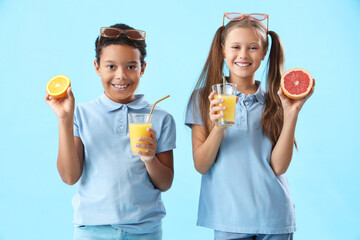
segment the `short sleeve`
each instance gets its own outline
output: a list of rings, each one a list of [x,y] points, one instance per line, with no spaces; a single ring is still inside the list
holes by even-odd
[[[73,124],[74,134],[75,137],[80,137],[79,122],[79,113],[77,105],[75,108],[74,115],[74,120]]]
[[[188,104],[186,112],[185,121],[185,125],[187,125],[189,127],[194,124],[199,125],[204,125],[201,117],[201,113],[199,107],[199,93],[197,90],[191,97]]]
[[[161,131],[159,135],[159,139],[157,139],[157,146],[156,153],[159,153],[172,150],[172,149],[176,148],[176,127],[175,122],[173,118],[168,112],[165,116],[161,126]]]

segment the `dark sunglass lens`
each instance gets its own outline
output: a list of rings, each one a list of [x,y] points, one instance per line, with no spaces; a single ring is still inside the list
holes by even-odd
[[[120,30],[111,28],[105,28],[103,32],[106,37],[115,37],[119,36],[120,32]]]
[[[143,34],[139,31],[133,30],[130,30],[126,31],[126,33],[129,38],[136,39],[141,39],[143,38]]]

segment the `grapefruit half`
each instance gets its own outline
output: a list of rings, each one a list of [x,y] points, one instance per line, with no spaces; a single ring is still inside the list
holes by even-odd
[[[313,86],[313,79],[309,72],[304,69],[300,68],[295,68],[287,71],[282,75],[280,84],[282,89],[282,90],[286,96],[292,99],[299,99],[304,97],[309,94]]]

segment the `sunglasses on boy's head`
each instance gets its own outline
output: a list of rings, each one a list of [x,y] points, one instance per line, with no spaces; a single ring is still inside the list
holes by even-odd
[[[224,26],[225,21],[225,17],[230,20],[241,20],[247,17],[248,19],[261,22],[261,21],[265,21],[263,20],[267,19],[267,26],[266,30],[268,33],[268,24],[269,18],[268,14],[254,13],[249,14],[237,13],[224,13],[223,20],[223,28],[225,25]]]
[[[98,41],[98,45],[99,47],[100,39],[101,37],[112,38],[116,38],[120,36],[121,34],[125,34],[126,37],[133,40],[145,40],[146,34],[146,32],[141,30],[131,29],[122,30],[122,29],[107,27],[102,27],[100,30],[100,37]]]

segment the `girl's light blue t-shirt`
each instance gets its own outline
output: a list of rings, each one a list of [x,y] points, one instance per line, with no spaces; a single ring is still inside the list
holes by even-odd
[[[112,225],[119,229],[131,232],[142,233],[156,232],[161,229],[161,220],[165,215],[165,209],[161,197],[161,192],[155,188],[151,181],[144,164],[139,157],[131,155],[128,122],[127,113],[149,113],[152,106],[144,99],[143,95],[134,95],[138,99],[128,104],[120,104],[112,101],[104,94],[92,101],[77,105],[74,114],[74,135],[81,138],[84,146],[84,162],[82,175],[77,185],[77,192],[73,199],[74,215],[74,225]],[[152,115],[152,128],[156,131],[157,153],[171,150],[175,148],[176,131],[173,116],[156,106]]]
[[[270,165],[270,158],[272,150],[272,143],[262,132],[260,121],[264,109],[265,91],[262,87],[260,82],[256,81],[259,90],[253,95],[249,94],[246,98],[244,94],[237,92],[239,99],[236,105],[235,125],[227,128],[220,146],[217,160],[206,174],[202,176],[197,225],[206,227],[225,232],[267,234],[281,234],[294,232],[296,228],[294,207],[289,190],[287,179],[284,175],[276,176]],[[190,127],[194,124],[203,125],[201,118],[197,96],[188,103],[185,124]]]

